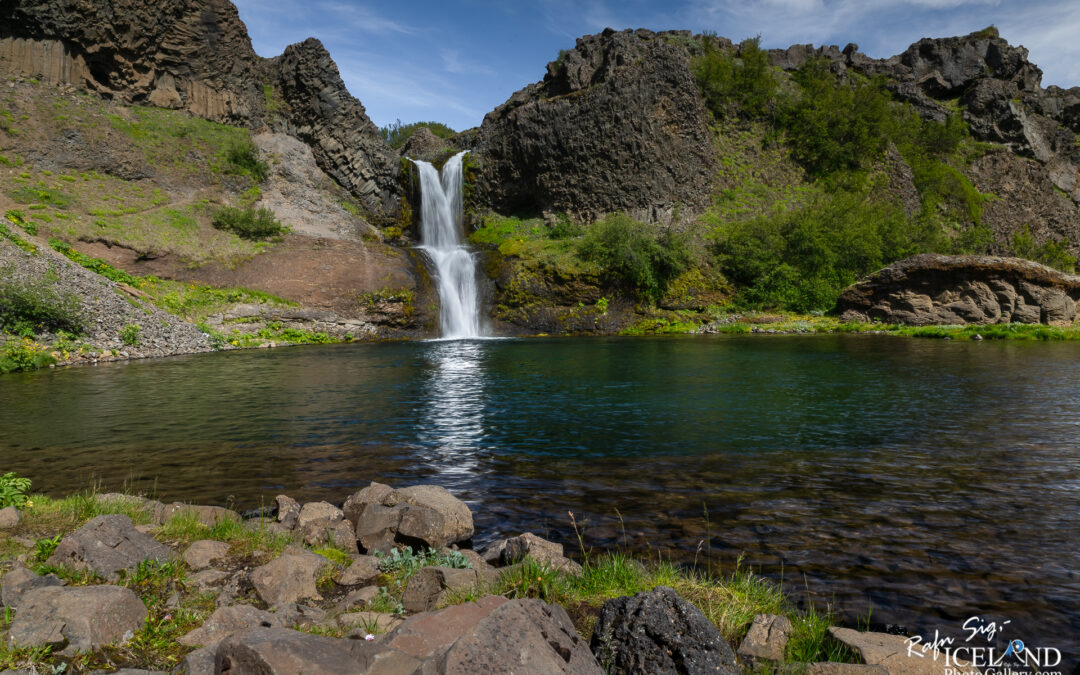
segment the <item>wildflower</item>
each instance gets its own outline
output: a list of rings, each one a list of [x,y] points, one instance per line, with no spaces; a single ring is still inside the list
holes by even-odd
[[[368,634],[363,638],[367,641],[372,641],[376,638],[374,634]]]
[[[26,508],[30,508],[33,507],[33,501],[31,500],[27,500],[25,504]]]

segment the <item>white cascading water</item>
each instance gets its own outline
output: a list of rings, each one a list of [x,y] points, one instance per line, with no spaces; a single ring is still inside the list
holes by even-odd
[[[421,210],[421,247],[431,259],[434,266],[440,301],[440,324],[442,339],[455,339],[477,337],[481,335],[480,329],[478,291],[476,280],[476,262],[472,254],[462,243],[463,198],[463,174],[462,167],[464,151],[447,160],[440,173],[428,161],[412,160],[419,170],[422,205]]]

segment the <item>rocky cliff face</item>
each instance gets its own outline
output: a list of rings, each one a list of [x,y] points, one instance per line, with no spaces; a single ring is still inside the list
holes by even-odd
[[[148,103],[160,107],[185,110],[207,119],[258,128],[266,124],[286,130],[309,144],[323,169],[361,198],[372,213],[393,212],[397,209],[397,157],[382,139],[359,102],[348,93],[331,58],[316,39],[289,47],[284,55],[268,61],[256,55],[234,5],[227,0],[161,0],[152,3],[123,0],[88,2],[81,0],[0,0],[0,73],[39,78],[52,85],[70,84],[125,103]]]
[[[1022,259],[981,256],[950,256],[924,254],[898,262],[851,287],[840,297],[836,310],[846,320],[872,320],[913,325],[955,324],[1040,323],[1055,325],[1070,325],[1075,321],[1080,293],[1080,277],[1061,273],[1043,265]]]
[[[689,54],[685,48],[668,40],[672,34],[643,30],[618,32],[608,29],[601,34],[579,38],[576,47],[549,64],[543,81],[524,88],[486,117],[472,142],[474,157],[482,168],[477,192],[482,200],[501,212],[564,211],[585,220],[607,212],[623,210],[645,220],[668,221],[694,216],[707,202],[716,155],[712,146],[709,120],[689,67]]]
[[[833,60],[835,67],[883,77],[897,98],[912,103],[922,116],[941,121],[951,110],[960,110],[976,140],[1002,144],[1016,155],[1034,160],[1044,167],[1051,184],[1068,195],[1075,202],[1080,202],[1080,148],[1076,143],[1076,134],[1080,132],[1080,88],[1065,90],[1055,87],[1041,88],[1042,70],[1028,60],[1028,52],[1024,47],[1010,45],[991,28],[967,36],[944,38],[925,38],[912,45],[901,54],[882,60],[871,59],[858,52],[854,43],[844,48],[799,45],[771,52],[773,64],[786,70],[794,70],[810,58],[818,56]]]

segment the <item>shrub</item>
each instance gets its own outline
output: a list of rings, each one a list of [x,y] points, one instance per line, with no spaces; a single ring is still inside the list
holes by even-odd
[[[34,283],[15,281],[0,282],[0,329],[23,336],[30,336],[43,331],[56,332],[61,330],[76,335],[82,334],[85,329],[81,302],[73,294],[60,292],[48,278]]]
[[[69,259],[83,267],[114,281],[134,287],[141,286],[139,278],[111,266],[106,261],[88,256],[76,250],[66,243],[56,238],[50,238],[48,242],[51,248],[62,254]]]
[[[140,333],[141,327],[136,324],[128,324],[121,329],[119,336],[124,344],[131,346],[138,346],[140,339]]]
[[[238,175],[249,175],[257,184],[266,180],[269,174],[269,165],[259,158],[258,148],[250,138],[245,138],[241,140],[234,140],[226,147],[225,156],[228,165],[227,172]]]
[[[212,224],[217,229],[232,232],[242,238],[252,240],[259,240],[280,235],[287,232],[287,228],[276,220],[273,211],[267,208],[255,209],[251,207],[240,208],[228,206],[224,206],[215,210],[212,215]]]
[[[20,477],[15,472],[9,472],[0,476],[0,508],[5,508],[11,506],[22,508],[26,506],[28,499],[26,494],[31,486],[30,478]]]
[[[685,239],[673,230],[666,230],[657,235],[654,229],[621,213],[610,215],[592,227],[579,246],[579,253],[582,258],[596,262],[608,273],[633,290],[643,300],[656,302],[663,296],[669,283],[689,267],[692,257]]]
[[[693,60],[694,73],[707,105],[716,116],[723,116],[739,108],[744,114],[759,115],[765,113],[770,102],[775,98],[778,82],[766,52],[760,48],[760,36],[744,40],[739,46],[737,55],[720,47],[714,36],[706,35],[703,44],[703,54]]]
[[[20,340],[9,340],[0,347],[0,373],[35,370],[52,364],[57,361],[47,350],[44,346],[37,343],[28,338],[24,338]]]
[[[922,243],[914,239],[902,210],[895,206],[874,202],[862,193],[837,192],[824,194],[803,208],[746,221],[722,224],[714,233],[714,248],[720,268],[730,280],[746,287],[742,300],[753,306],[776,307],[803,312],[831,308],[842,290],[859,278],[893,261],[910,255],[920,248]]]
[[[1022,230],[1013,234],[1011,245],[1013,255],[1035,261],[1071,274],[1075,269],[1076,259],[1068,253],[1068,240],[1062,241],[1049,240],[1040,245],[1037,244],[1029,226],[1025,224]]]

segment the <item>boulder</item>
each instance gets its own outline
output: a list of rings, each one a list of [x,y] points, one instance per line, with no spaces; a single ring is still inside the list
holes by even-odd
[[[21,520],[20,512],[15,506],[9,506],[4,508],[0,509],[0,530],[8,529],[12,529],[18,526]]]
[[[216,653],[215,672],[225,675],[241,675],[251,673],[263,675],[337,675],[366,672],[363,654],[373,649],[363,641],[343,640],[309,634],[282,628],[259,627],[232,635],[221,643]]]
[[[38,575],[20,564],[0,578],[0,605],[18,610],[22,596],[33,589],[52,586],[64,586],[66,582],[53,574],[42,576]]]
[[[793,630],[793,626],[788,618],[780,615],[770,615],[760,614],[755,616],[749,629],[738,649],[737,654],[750,669],[761,663],[778,663],[784,660],[786,646]]]
[[[278,616],[248,605],[236,605],[219,608],[199,627],[180,637],[177,642],[186,646],[193,647],[216,644],[227,637],[237,632],[257,627],[278,627],[282,625]]]
[[[200,593],[208,593],[221,586],[229,576],[226,572],[215,569],[206,569],[187,577],[187,585]]]
[[[353,586],[365,584],[377,578],[381,573],[379,566],[379,559],[373,556],[358,556],[353,560],[352,564],[338,575],[335,580],[339,585],[348,586]]]
[[[338,610],[344,612],[348,612],[358,608],[363,608],[370,604],[379,594],[379,589],[376,585],[368,586],[349,592],[337,605]]]
[[[910,644],[907,636],[859,631],[835,626],[828,629],[829,636],[857,652],[867,665],[883,667],[890,675],[941,675],[946,671],[943,654],[936,661],[931,654],[908,653]],[[955,667],[957,673],[962,672],[969,664],[963,660],[951,659],[950,665]]]
[[[435,672],[459,675],[475,673],[602,673],[601,669],[576,631],[564,608],[533,599],[508,600],[498,596],[486,596],[476,602],[453,606],[437,612],[414,615],[379,641],[384,648],[399,651],[422,661]]]
[[[279,620],[282,626],[296,628],[309,626],[321,623],[326,619],[327,612],[316,607],[295,603],[290,603],[275,608],[275,613]]]
[[[1076,320],[1076,302],[1080,297],[1080,276],[1068,275],[1043,265],[1023,259],[986,256],[949,256],[934,254],[921,254],[893,264],[846,289],[838,300],[835,311],[845,320],[877,321],[915,325],[1022,322],[1067,325]]]
[[[193,571],[199,571],[208,568],[215,562],[223,559],[227,556],[230,546],[226,543],[213,540],[201,540],[193,543],[183,553],[182,558],[186,565]]]
[[[71,588],[54,586],[34,589],[23,594],[15,619],[10,628],[8,638],[12,646],[52,646],[55,652],[70,656],[77,652],[93,650],[107,644],[126,642],[142,627],[148,613],[141,600],[130,589],[103,585]]]
[[[520,562],[527,557],[561,571],[578,576],[581,572],[581,565],[564,556],[564,550],[562,545],[544,539],[532,533],[525,533],[516,537],[509,538],[492,547],[501,551],[501,564],[510,565]]]
[[[472,569],[460,569],[438,566],[429,566],[421,569],[410,577],[402,597],[402,605],[409,612],[433,611],[445,597],[448,591],[471,589],[477,587],[481,581],[479,573]]]
[[[219,646],[218,643],[210,646],[200,648],[188,653],[180,663],[172,670],[171,675],[215,675],[215,669],[216,653]]]
[[[365,551],[386,551],[396,543],[427,546],[438,549],[451,544],[469,539],[474,531],[472,515],[467,506],[442,487],[430,485],[415,486],[394,490],[382,484],[374,483],[349,497],[344,506],[345,518],[354,525],[356,537]]]
[[[321,599],[316,587],[316,581],[322,571],[332,563],[323,557],[305,550],[290,547],[278,558],[265,565],[253,569],[250,574],[251,582],[259,598],[268,605],[274,606],[297,602],[304,599]]]
[[[169,504],[155,503],[153,515],[155,523],[162,524],[175,516],[181,515],[194,517],[199,523],[207,527],[213,527],[223,520],[233,520],[239,522],[241,519],[239,514],[235,511],[218,506],[192,505],[179,502]]]
[[[163,562],[176,559],[177,555],[171,548],[136,530],[130,518],[125,515],[102,515],[92,519],[82,527],[63,539],[47,562],[51,565],[66,565],[78,570],[90,570],[108,579],[116,579],[122,570],[134,570],[140,562],[151,559]]]
[[[592,651],[608,673],[646,672],[660,674],[723,673],[737,675],[742,672],[736,664],[735,654],[716,628],[701,611],[682,598],[671,588],[659,586],[653,590],[610,600],[603,605],[591,641]]]
[[[277,517],[277,521],[290,530],[294,529],[297,523],[301,509],[300,505],[297,501],[286,495],[278,495],[275,499],[278,508]]]
[[[326,502],[305,503],[297,517],[295,530],[308,546],[320,546],[329,542],[345,551],[354,553],[358,552],[355,533],[351,523],[345,521],[342,510]]]

